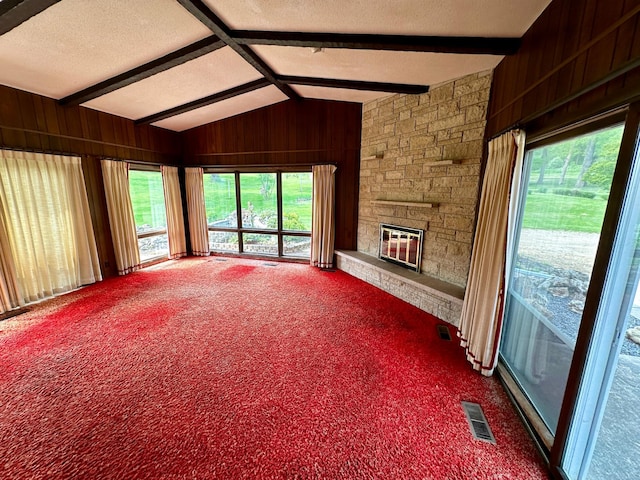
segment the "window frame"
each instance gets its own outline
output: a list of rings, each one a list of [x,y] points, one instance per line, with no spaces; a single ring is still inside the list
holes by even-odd
[[[232,255],[248,256],[262,258],[270,258],[285,259],[291,261],[309,261],[309,256],[284,255],[284,236],[306,237],[311,238],[312,231],[285,230],[283,226],[282,179],[282,173],[312,173],[311,165],[302,165],[301,166],[277,167],[218,168],[214,167],[204,168],[204,175],[213,174],[234,174],[237,218],[237,228],[225,227],[212,227],[208,225],[208,232],[215,232],[236,233],[238,240],[238,252],[214,252]],[[258,174],[261,173],[276,173],[276,194],[277,224],[275,229],[263,229],[244,227],[242,223],[242,210],[240,178],[240,174]],[[277,255],[259,254],[245,251],[243,238],[245,234],[277,235]]]

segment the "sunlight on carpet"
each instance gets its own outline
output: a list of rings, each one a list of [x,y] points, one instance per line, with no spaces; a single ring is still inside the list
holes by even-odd
[[[261,262],[234,258],[222,263],[210,258],[174,261],[103,282],[35,306],[32,311],[0,323],[0,478],[240,478],[415,479],[546,479],[545,468],[497,380],[473,373],[457,343],[438,338],[436,318],[340,271],[329,273],[305,265],[279,263],[276,269]],[[474,441],[460,401],[480,403],[498,444]]]

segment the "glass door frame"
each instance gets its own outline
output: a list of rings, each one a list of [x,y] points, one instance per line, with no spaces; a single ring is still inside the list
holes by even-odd
[[[563,457],[567,454],[567,446],[576,412],[580,401],[580,394],[586,375],[585,368],[588,364],[588,359],[597,329],[596,321],[604,291],[610,264],[611,264],[619,225],[622,217],[625,201],[629,188],[629,182],[634,160],[640,124],[640,101],[629,106],[626,116],[624,130],[616,167],[614,173],[610,195],[605,214],[601,235],[596,254],[592,277],[586,296],[585,307],[567,383],[554,444],[550,454],[550,467],[555,478],[564,479],[568,478],[562,468]]]
[[[568,138],[609,125],[624,121],[624,130],[597,250],[590,283],[587,291],[585,304],[564,394],[555,436],[548,437],[550,432],[539,432],[541,419],[535,419],[535,410],[521,393],[512,389],[519,388],[504,361],[500,360],[498,371],[512,400],[537,443],[540,450],[548,460],[552,478],[565,480],[569,478],[562,469],[563,458],[567,453],[567,444],[578,405],[581,388],[585,379],[585,368],[597,325],[596,320],[615,243],[616,233],[621,217],[634,158],[640,123],[640,101],[630,105],[605,112],[599,117],[595,115],[582,117],[586,120],[579,123],[574,123],[551,130],[548,125],[541,126],[538,131],[531,131],[525,148],[528,149]],[[520,198],[517,223],[521,225],[522,215],[522,202]]]

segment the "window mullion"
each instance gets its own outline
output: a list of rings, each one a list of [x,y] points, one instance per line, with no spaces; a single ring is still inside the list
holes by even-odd
[[[283,256],[283,238],[282,234],[283,226],[283,218],[282,195],[282,172],[277,170],[276,174],[277,196],[277,223],[278,245],[278,256],[281,257]]]
[[[237,170],[235,173],[236,197],[237,224],[238,234],[237,232],[238,239],[238,243],[239,253],[243,253],[244,249],[243,242],[243,236],[241,232],[243,226],[242,223],[242,211],[240,185],[240,174]]]

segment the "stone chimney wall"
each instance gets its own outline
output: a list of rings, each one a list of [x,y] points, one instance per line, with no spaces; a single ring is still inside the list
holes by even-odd
[[[433,87],[430,92],[422,95],[395,95],[364,104],[363,109],[358,227],[358,251],[373,256],[378,256],[379,223],[387,223],[425,230],[421,273],[462,287],[466,286],[473,240],[472,235],[479,185],[479,177],[492,71],[486,71]],[[381,201],[415,202],[419,205],[392,205],[371,203]],[[431,208],[424,208],[422,202],[433,202],[439,204]],[[383,158],[370,158],[380,154]]]

